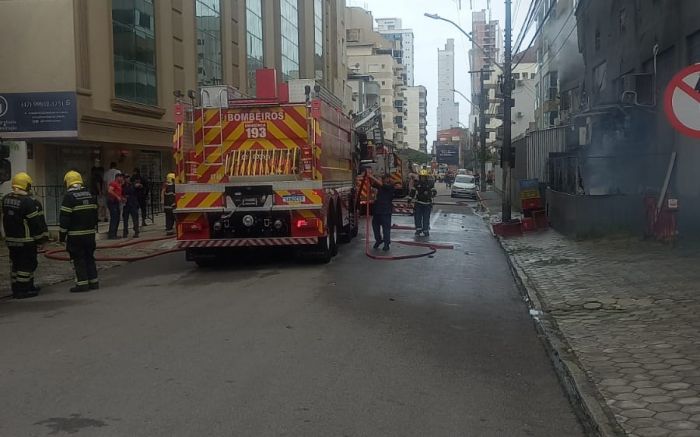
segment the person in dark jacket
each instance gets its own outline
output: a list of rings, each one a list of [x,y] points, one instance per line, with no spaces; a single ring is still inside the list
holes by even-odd
[[[434,187],[434,181],[430,180],[427,170],[422,170],[418,179],[410,193],[410,201],[415,200],[414,221],[415,219],[416,236],[424,235],[429,237],[430,223],[430,217],[432,209],[433,198],[438,194]]]
[[[28,173],[20,172],[12,179],[12,192],[2,198],[2,213],[6,244],[8,248],[11,265],[11,289],[13,298],[18,299],[30,298],[38,295],[39,288],[34,285],[34,273],[38,265],[37,256],[37,247],[44,244],[48,239],[48,231],[41,204],[30,196],[32,180]]]
[[[139,203],[136,189],[130,176],[126,175],[124,178],[124,183],[122,187],[122,193],[124,200],[122,215],[123,223],[123,238],[127,238],[129,234],[129,217],[131,217],[133,223],[134,235],[135,238],[139,237],[139,226],[138,213]]]
[[[141,174],[140,170],[136,168],[132,177],[132,182],[136,191],[136,195],[138,200],[138,206],[140,211],[141,221],[141,226],[146,226],[147,208],[149,191],[150,189],[149,181],[147,177]]]
[[[75,286],[69,290],[72,292],[83,292],[100,288],[94,254],[96,247],[95,241],[98,222],[98,206],[96,196],[83,186],[82,176],[77,171],[70,171],[65,174],[64,180],[67,190],[62,202],[59,219],[60,226],[59,235],[59,241],[66,244],[66,249],[70,256],[75,272]]]
[[[384,174],[381,180],[372,176],[368,171],[366,174],[372,186],[377,189],[377,194],[373,206],[373,213],[372,224],[375,240],[374,249],[377,249],[383,243],[382,251],[389,251],[391,242],[391,224],[393,209],[393,201],[396,187],[389,174]]]
[[[175,222],[174,208],[176,204],[175,181],[175,173],[168,173],[166,177],[166,181],[163,187],[162,194],[166,223],[166,235],[171,235],[174,233],[173,229]]]

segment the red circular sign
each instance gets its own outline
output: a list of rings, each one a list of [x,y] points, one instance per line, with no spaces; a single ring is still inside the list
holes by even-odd
[[[666,89],[664,101],[664,108],[668,119],[672,126],[678,131],[685,135],[695,138],[700,138],[700,63],[683,69],[677,74],[673,78]],[[687,80],[697,83],[689,84]]]

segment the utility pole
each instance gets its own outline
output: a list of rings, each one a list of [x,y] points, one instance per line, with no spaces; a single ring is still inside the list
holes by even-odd
[[[512,155],[511,142],[512,96],[512,27],[511,0],[505,0],[505,51],[503,88],[503,103],[504,109],[503,120],[504,134],[502,150],[503,185],[502,218],[502,222],[506,223],[511,221],[511,169]]]
[[[473,74],[476,73],[480,74],[480,88],[479,111],[479,116],[480,134],[479,138],[480,146],[480,190],[485,192],[486,182],[486,157],[487,159],[486,146],[487,131],[486,122],[486,113],[488,109],[488,96],[485,90],[485,75],[490,74],[493,70],[482,69],[468,72]]]

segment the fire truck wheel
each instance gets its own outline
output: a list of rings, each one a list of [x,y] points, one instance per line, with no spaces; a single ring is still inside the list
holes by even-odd
[[[335,240],[335,226],[330,216],[327,227],[328,235],[325,237],[320,237],[316,246],[312,249],[312,253],[315,260],[321,263],[328,263],[337,252],[337,246]]]
[[[338,243],[341,238],[341,234],[340,232],[341,228],[339,224],[340,222],[337,217],[337,214],[329,214],[329,236],[332,237],[330,242],[331,252],[331,256],[336,256],[338,252]],[[334,208],[333,211],[337,211]]]
[[[338,236],[336,242],[339,243],[348,243],[353,239],[352,230],[352,218],[347,225],[342,227],[342,229],[338,226]],[[336,213],[336,223],[342,223],[342,211],[339,206]]]

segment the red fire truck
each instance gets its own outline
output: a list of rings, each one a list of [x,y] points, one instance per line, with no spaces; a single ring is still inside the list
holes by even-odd
[[[179,247],[185,248],[187,258],[201,266],[212,264],[227,249],[235,247],[292,246],[326,263],[337,253],[338,243],[350,241],[358,232],[358,212],[356,207],[354,181],[357,174],[357,163],[352,131],[352,120],[344,114],[339,104],[332,95],[311,81],[303,80],[278,83],[275,70],[263,69],[256,72],[256,98],[237,98],[230,87],[208,87],[201,89],[202,105],[193,109],[191,128],[186,121],[178,125],[175,146],[175,157],[177,167],[176,206],[177,239]]]

